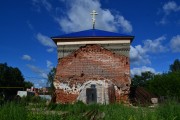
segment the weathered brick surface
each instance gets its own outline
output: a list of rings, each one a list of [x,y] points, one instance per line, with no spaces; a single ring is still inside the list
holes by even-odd
[[[68,103],[74,103],[76,100],[78,95],[76,94],[67,93],[65,92],[61,89],[56,89],[55,92],[56,94],[55,99],[56,103],[65,103],[63,104]]]
[[[129,101],[128,94],[119,94],[116,90],[115,94],[116,98],[116,102],[118,102],[129,103]]]
[[[106,49],[105,49],[98,45],[87,45],[84,47],[82,47],[70,55],[58,60],[57,70],[55,80],[61,82],[67,82],[72,88],[73,84],[78,84],[82,85],[85,82],[89,80],[99,80],[108,79],[112,81],[117,88],[128,93],[129,88],[130,84],[130,74],[129,58],[125,56],[116,54]],[[68,94],[63,91],[58,90],[56,95],[57,97],[57,101],[62,102],[71,102],[75,100],[78,95],[76,95]],[[126,94],[122,96],[126,96],[124,99],[121,95],[122,92],[118,94],[114,94],[116,95],[116,101],[119,101],[123,99],[127,100],[127,96],[129,96]]]

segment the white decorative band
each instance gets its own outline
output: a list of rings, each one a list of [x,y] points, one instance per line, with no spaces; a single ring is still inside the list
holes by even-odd
[[[130,43],[130,40],[113,40],[111,41],[80,41],[66,42],[57,42],[57,45],[73,45],[86,44],[113,44],[126,43]]]

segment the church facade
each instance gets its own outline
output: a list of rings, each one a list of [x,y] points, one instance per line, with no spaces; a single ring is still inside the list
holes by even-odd
[[[54,97],[54,101],[57,103],[73,103],[77,101],[81,101],[88,104],[93,103],[98,103],[105,104],[117,102],[128,102],[128,98],[130,87],[131,82],[130,75],[130,64],[129,57],[130,45],[134,37],[129,35],[125,35],[117,33],[100,30],[94,29],[89,30],[81,31],[54,37],[52,37],[53,41],[57,44],[58,54],[58,62],[56,70],[56,75],[54,81],[55,90]]]

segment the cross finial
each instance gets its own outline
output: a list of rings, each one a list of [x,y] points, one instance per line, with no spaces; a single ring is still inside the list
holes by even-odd
[[[94,9],[92,12],[93,13],[89,13],[93,16],[92,17],[93,29],[95,29],[95,15],[99,15],[98,14]]]

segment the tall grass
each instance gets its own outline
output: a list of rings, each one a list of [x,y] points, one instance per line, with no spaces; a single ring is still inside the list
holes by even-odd
[[[156,109],[156,112],[158,116],[160,119],[171,120],[180,120],[180,103],[179,103],[176,101],[173,100],[169,101],[170,100],[166,101],[166,102]]]
[[[36,104],[36,103],[29,105],[28,106],[23,104],[13,102],[5,103],[6,104],[0,106],[0,120],[89,120],[91,116],[90,117],[86,117],[86,113],[90,111],[94,111],[95,110],[99,112],[104,117],[102,117],[98,119],[109,120],[180,120],[180,103],[179,103],[175,101],[168,101],[166,102],[157,106],[157,107],[153,108],[145,107],[141,107],[125,106],[121,104],[100,105],[98,104],[86,105],[80,102],[79,102],[75,104],[50,104],[47,108],[47,106],[40,103]]]
[[[26,109],[25,106],[21,105],[22,104],[17,104],[14,102],[8,102],[10,103],[6,103],[0,106],[0,120],[25,120],[27,118],[27,114],[28,114]]]

